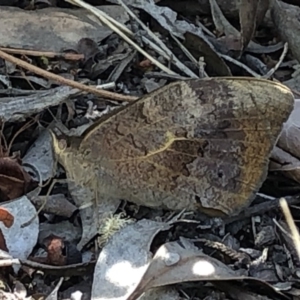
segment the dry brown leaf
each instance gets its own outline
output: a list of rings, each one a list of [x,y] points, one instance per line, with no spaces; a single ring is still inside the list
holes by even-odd
[[[184,39],[183,45],[192,53],[194,57],[198,60],[203,56],[206,64],[206,69],[209,73],[216,74],[220,76],[232,76],[230,69],[214,48],[214,47],[207,39],[203,34],[203,36],[190,32],[186,32],[184,35],[185,41]]]
[[[37,186],[37,183],[33,182],[31,177],[22,167],[19,159],[15,157],[1,157],[0,160],[0,201],[5,201],[15,199],[21,196],[26,194],[28,191]]]
[[[286,176],[300,183],[300,99],[295,99],[294,109],[291,114],[284,126],[276,146],[273,150],[269,167],[270,171],[280,171]]]
[[[126,300],[131,300],[138,299],[139,296],[151,289],[176,283],[195,281],[210,281],[217,286],[221,285],[226,287],[227,281],[237,281],[240,286],[241,279],[242,281],[254,284],[267,294],[274,297],[279,296],[283,297],[285,296],[266,282],[252,277],[240,276],[227,266],[221,262],[205,254],[187,240],[183,238],[178,242],[172,242],[162,245],[157,251],[139,284],[136,287],[134,291]]]
[[[1,7],[0,12],[0,35],[1,37],[0,46],[5,47],[27,49],[31,50],[59,52],[66,49],[76,49],[77,42],[83,37],[90,38],[98,42],[107,37],[112,31],[105,26],[100,26],[98,21],[94,16],[81,9],[49,8],[31,11],[12,7]],[[128,16],[122,7],[109,5],[107,6],[102,6],[99,8],[108,14],[108,15],[122,23],[124,23],[129,20]]]
[[[178,283],[192,281],[207,280],[211,281],[215,280],[236,279],[238,276],[231,269],[221,262],[203,253],[192,245],[185,248],[177,242],[171,242],[163,245],[159,248],[140,282],[131,295],[126,300],[130,300],[136,299],[147,290],[154,287],[158,287]]]
[[[257,11],[258,7],[259,0],[241,0],[239,6],[239,16],[241,28],[241,43],[240,56],[244,50],[245,50],[252,38],[255,32],[256,26]]]
[[[271,12],[272,18],[276,28],[282,40],[288,43],[289,47],[293,54],[296,59],[300,62],[300,32],[299,9],[296,7],[291,5],[287,6],[280,1],[276,0],[270,0],[271,8],[272,6]]]
[[[273,150],[270,162],[269,169],[271,171],[275,171],[280,172],[287,177],[288,177],[294,180],[299,183],[300,183],[300,159],[296,158],[287,152],[276,146]]]
[[[300,159],[300,99],[295,99],[294,109],[293,110],[291,114],[286,123],[285,123],[279,139],[277,143],[277,146],[296,157],[296,158]]]
[[[226,34],[224,35],[229,35],[238,36],[239,34],[237,30],[238,29],[235,29],[225,17],[216,0],[209,0],[210,4],[211,12],[213,18],[214,24],[219,35]]]

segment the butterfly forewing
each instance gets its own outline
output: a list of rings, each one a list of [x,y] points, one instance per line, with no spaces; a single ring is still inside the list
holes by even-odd
[[[104,121],[99,122],[92,131],[88,131],[81,144],[80,151],[90,150],[86,158],[95,164],[99,164],[99,189],[106,189],[110,193],[114,193],[127,200],[151,207],[164,207],[177,210],[185,208],[190,209],[202,209],[211,214],[221,212],[230,215],[238,212],[250,203],[266,176],[269,156],[284,123],[287,119],[293,107],[293,96],[289,90],[282,85],[268,81],[249,78],[210,78],[208,79],[194,79],[173,83],[149,94]]]

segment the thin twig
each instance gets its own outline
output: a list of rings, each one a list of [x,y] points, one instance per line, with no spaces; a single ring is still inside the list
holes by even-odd
[[[278,209],[280,204],[280,199],[276,198],[275,200],[269,201],[264,202],[248,208],[248,209],[243,211],[239,214],[225,219],[224,222],[227,225],[234,222],[242,220],[244,220],[247,218],[257,215],[261,215],[266,212],[271,210]],[[286,198],[289,205],[294,204],[296,204],[300,202],[300,197],[294,196],[290,196]]]
[[[88,86],[80,83],[49,72],[26,62],[0,50],[0,58],[1,58],[19,66],[36,74],[64,85],[70,86],[86,92],[94,94],[98,96],[114,100],[121,101],[132,101],[137,99],[137,97],[130,96],[124,95],[119,94],[103,90],[99,90],[93,87]]]
[[[283,226],[279,224],[277,220],[274,218],[272,220],[276,226],[280,229],[282,233],[286,235],[286,236],[292,240],[292,236],[287,230],[286,231],[284,227],[283,229]]]
[[[62,58],[68,60],[79,60],[84,59],[84,55],[83,54],[67,53],[58,53],[54,52],[38,51],[32,50],[18,49],[14,49],[2,47],[0,47],[0,51],[1,50],[7,53],[14,54],[24,55],[41,57],[42,56],[50,58]]]
[[[250,74],[256,78],[260,78],[263,76],[261,76],[257,73],[244,64],[237,60],[227,55],[226,55],[219,53],[220,56],[224,59],[231,62],[232,63],[244,69],[245,70]]]
[[[274,67],[270,70],[269,70],[267,74],[262,77],[262,78],[269,79],[276,71],[280,66],[282,63],[288,51],[288,43],[286,43],[285,42],[283,51],[278,61]]]
[[[203,31],[208,35],[213,38],[216,38],[216,35],[213,33],[205,26],[200,22],[200,18],[201,17],[197,16],[195,22],[196,25]],[[188,21],[187,18],[186,21]]]
[[[103,89],[105,90],[114,89],[116,86],[115,82],[109,82],[99,85],[96,86],[97,89]]]
[[[192,62],[197,66],[198,66],[198,62],[197,60],[190,52],[179,40],[175,35],[170,32],[170,34],[173,39],[177,44],[182,51],[191,61]]]
[[[145,45],[151,48],[157,53],[166,59],[167,61],[171,61],[171,56],[173,55],[168,55],[167,53],[151,40],[146,37],[147,36],[142,36],[142,40]]]

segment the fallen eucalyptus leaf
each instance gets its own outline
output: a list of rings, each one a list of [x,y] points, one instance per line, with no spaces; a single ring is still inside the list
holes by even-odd
[[[1,47],[18,48],[32,50],[60,52],[67,49],[76,49],[77,42],[83,37],[87,37],[98,42],[104,39],[113,32],[105,26],[100,26],[96,18],[82,9],[53,8],[48,8],[30,11],[12,7],[0,7],[0,36],[2,37],[0,43]],[[107,6],[101,6],[100,9],[107,13],[111,17],[122,23],[126,23],[129,19],[127,14],[122,7],[109,5]]]
[[[26,259],[32,251],[37,242],[39,230],[39,222],[38,218],[34,218],[32,222],[26,227],[22,228],[21,225],[26,222],[33,217],[36,213],[36,209],[28,199],[26,196],[21,197],[21,198],[8,202],[0,204],[1,206],[7,209],[14,217],[14,222],[12,226],[8,228],[0,221],[0,228],[2,232],[5,239],[9,254],[16,258],[21,259]]]
[[[174,284],[183,282],[203,280],[209,281],[227,279],[234,279],[238,277],[237,274],[223,263],[205,254],[200,250],[193,248],[193,244],[190,248],[185,248],[177,242],[171,242],[163,245],[159,248],[137,287],[127,300],[131,300],[136,299],[146,291],[151,288]]]
[[[285,151],[291,154],[295,157],[299,159],[300,159],[300,99],[295,99],[294,108],[286,123],[284,125],[282,131],[278,140],[277,145],[279,147]]]
[[[277,171],[294,180],[300,184],[300,118],[300,99],[295,99],[294,109],[286,123],[285,123],[280,136],[275,147],[272,152],[269,169],[271,171]]]
[[[27,172],[32,171],[37,176],[33,178],[38,182],[45,182],[54,176],[55,172],[55,161],[51,147],[52,142],[50,133],[46,130],[44,130],[35,141],[22,159],[22,161],[24,168]]]
[[[128,225],[113,235],[111,239],[105,246],[100,254],[95,268],[92,292],[92,299],[102,300],[107,299],[112,299],[125,300],[132,292],[142,277],[151,259],[152,255],[149,249],[153,239],[158,232],[164,230],[168,230],[170,225],[143,219],[134,224]]]
[[[0,98],[0,119],[3,121],[11,121],[9,122],[25,120],[28,117],[36,113],[38,113],[49,107],[58,105],[67,100],[69,97],[74,96],[80,92],[76,89],[71,88],[64,86],[62,87],[55,88],[45,91],[42,93],[33,93],[32,95],[12,97],[6,97]]]

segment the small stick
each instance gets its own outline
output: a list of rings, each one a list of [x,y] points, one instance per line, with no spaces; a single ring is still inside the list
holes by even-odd
[[[5,52],[8,53],[15,54],[32,56],[36,56],[40,57],[42,56],[52,58],[62,58],[68,60],[75,60],[75,61],[79,60],[84,59],[84,54],[68,53],[61,53],[42,51],[31,50],[21,49],[14,49],[10,48],[0,47],[0,50]]]
[[[94,88],[80,83],[72,80],[67,79],[61,76],[54,74],[35,66],[4,52],[0,50],[0,58],[1,58],[19,66],[32,72],[36,74],[51,80],[56,81],[61,84],[73,87],[86,92],[94,94],[98,96],[118,101],[133,101],[137,99],[137,97],[123,95],[104,90]]]
[[[275,73],[282,63],[288,51],[288,43],[286,43],[285,42],[283,51],[278,61],[275,66],[276,67],[274,67],[270,70],[269,71],[267,74],[262,77],[263,78],[268,79]]]
[[[222,58],[242,68],[245,70],[254,77],[256,78],[260,78],[263,76],[261,76],[244,64],[237,60],[227,55],[226,55],[219,53],[218,53]]]
[[[286,201],[284,198],[281,198],[280,201],[280,205],[284,215],[289,228],[291,233],[294,244],[298,257],[299,261],[300,259],[300,238],[299,233],[292,216]]]
[[[280,204],[280,198],[279,200],[278,198],[271,201],[267,201],[248,208],[237,215],[229,218],[224,219],[224,224],[227,225],[231,223],[249,218],[255,215],[262,215],[262,214],[271,210],[278,209]],[[296,196],[288,196],[290,197],[286,197],[286,199],[289,205],[294,204],[296,204],[300,202],[300,198]]]

